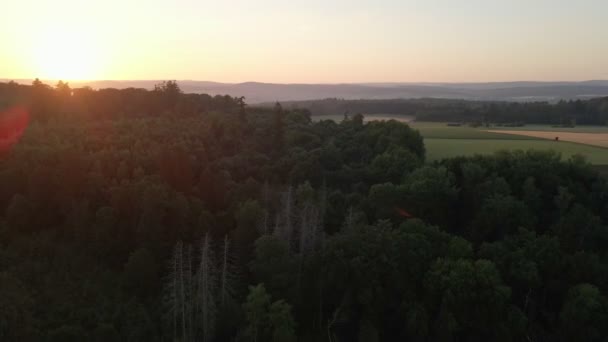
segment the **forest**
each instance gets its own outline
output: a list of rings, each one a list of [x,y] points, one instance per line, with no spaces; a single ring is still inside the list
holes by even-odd
[[[313,116],[322,115],[351,114],[372,114],[376,113],[409,115],[420,121],[458,122],[471,122],[509,124],[515,123],[532,124],[572,125],[580,124],[591,125],[608,125],[608,97],[586,100],[578,100],[560,101],[556,103],[540,102],[512,102],[476,101],[432,98],[424,99],[410,99],[376,100],[370,99],[354,100],[332,99],[286,102],[284,104],[285,108],[306,108],[310,110]]]
[[[500,152],[490,156],[459,157],[430,163],[425,160],[424,141],[419,132],[398,121],[364,122],[362,115],[352,115],[340,122],[311,120],[311,111],[276,104],[269,108],[252,108],[241,98],[183,93],[174,81],[163,82],[153,89],[73,89],[63,81],[52,87],[37,80],[31,85],[0,84],[0,329],[0,341],[331,341],[604,341],[608,335],[608,183],[581,157],[564,160],[557,153],[533,151]],[[444,103],[456,113],[469,105]]]

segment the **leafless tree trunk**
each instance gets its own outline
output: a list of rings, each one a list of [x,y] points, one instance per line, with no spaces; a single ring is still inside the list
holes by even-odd
[[[284,206],[283,210],[284,220],[284,238],[287,243],[288,252],[291,252],[291,248],[293,235],[293,224],[292,220],[293,210],[293,201],[292,186],[289,186],[285,195]]]
[[[221,298],[220,303],[223,308],[231,296],[233,292],[232,283],[234,277],[232,264],[231,258],[230,241],[227,234],[224,239],[223,252],[223,256],[221,268],[221,275],[220,298]]]
[[[210,235],[207,234],[201,244],[200,249],[200,262],[197,274],[198,290],[197,296],[200,303],[200,320],[202,331],[202,341],[205,342],[212,341],[216,313],[215,296],[215,278],[213,254]]]
[[[262,221],[262,225],[260,231],[260,233],[264,234],[268,234],[269,232],[269,226],[270,204],[270,192],[269,185],[267,181],[265,181],[262,192],[262,198],[264,209],[264,216]]]
[[[301,256],[302,255],[306,254],[311,236],[310,223],[310,211],[311,205],[307,204],[300,210],[299,229],[299,239],[298,250]]]
[[[339,308],[334,311],[332,319],[328,321],[327,327],[328,339],[331,342],[333,342],[333,333],[331,332],[334,324],[336,323],[338,316],[340,312],[340,308]]]
[[[170,264],[170,269],[166,287],[166,291],[165,304],[172,317],[173,332],[174,340],[178,340],[178,329],[180,310],[181,306],[180,299],[180,272],[181,264],[180,262],[182,250],[182,244],[180,240],[175,246]]]
[[[192,246],[188,245],[186,249],[185,258],[185,262],[183,263],[184,285],[185,290],[184,297],[184,310],[186,317],[186,322],[188,337],[184,337],[184,341],[192,340],[194,337],[194,318],[193,301],[192,301],[194,290],[194,286],[192,278]]]
[[[178,244],[178,250],[176,251],[178,254],[178,281],[179,301],[178,299],[179,306],[179,310],[181,317],[182,340],[188,341],[188,337],[186,327],[186,315],[185,304],[186,300],[185,293],[184,274],[183,257],[183,243],[180,241]]]
[[[354,223],[354,218],[353,207],[351,206],[348,211],[345,221],[344,227],[345,231],[350,231],[353,229]]]

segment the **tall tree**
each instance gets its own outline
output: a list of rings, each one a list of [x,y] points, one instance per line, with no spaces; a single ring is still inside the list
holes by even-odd
[[[247,329],[247,335],[255,342],[262,340],[268,319],[268,310],[270,303],[270,296],[267,292],[263,284],[259,284],[256,286],[250,286],[248,295],[245,303],[243,306],[247,319],[248,324]]]

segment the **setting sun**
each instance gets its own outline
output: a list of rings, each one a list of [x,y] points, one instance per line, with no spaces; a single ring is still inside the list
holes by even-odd
[[[48,79],[79,80],[93,79],[100,76],[102,58],[101,57],[101,50],[96,44],[95,40],[86,36],[81,32],[76,29],[71,30],[65,29],[47,30],[38,36],[31,48],[31,61],[37,77]]]

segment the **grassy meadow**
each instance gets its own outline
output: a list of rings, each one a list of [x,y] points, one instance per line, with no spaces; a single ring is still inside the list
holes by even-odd
[[[561,153],[564,158],[568,158],[573,155],[579,154],[585,156],[592,164],[601,165],[608,165],[608,149],[568,142],[556,142],[548,140],[528,140],[520,139],[504,140],[494,139],[490,140],[486,139],[425,139],[425,145],[427,153],[427,160],[431,161],[464,155],[485,154],[491,154],[500,150],[553,150]]]
[[[608,149],[574,142],[548,140],[530,136],[510,134],[505,134],[494,132],[488,132],[486,128],[472,128],[467,126],[455,127],[450,127],[445,123],[414,122],[410,125],[419,130],[425,139],[425,144],[427,151],[427,159],[431,161],[463,155],[490,154],[500,150],[553,150],[560,153],[565,159],[577,154],[585,156],[593,165],[608,165]],[[511,128],[492,127],[491,130],[496,131],[504,130],[512,131],[516,130],[527,131],[567,132],[588,133],[608,133],[608,127],[583,126],[568,129],[562,128],[556,128],[549,125],[532,125],[523,127]]]

